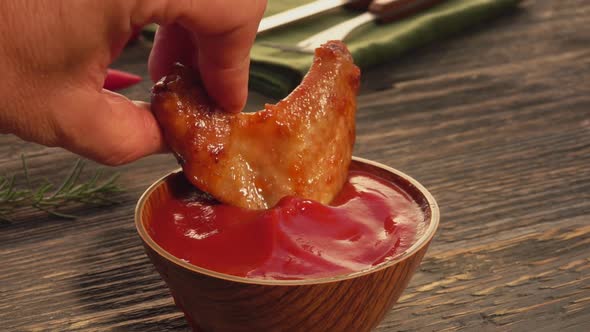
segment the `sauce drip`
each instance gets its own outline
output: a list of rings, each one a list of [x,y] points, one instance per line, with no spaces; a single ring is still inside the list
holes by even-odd
[[[288,196],[280,200],[273,208],[266,210],[249,210],[219,203],[209,196],[192,188],[179,173],[173,182],[174,198],[164,202],[161,208],[155,211],[154,220],[148,229],[153,239],[164,249],[173,255],[194,265],[219,272],[244,277],[263,279],[307,279],[331,276],[364,270],[402,253],[412,245],[425,228],[424,213],[415,201],[401,189],[390,182],[365,172],[351,171],[343,188],[330,205],[324,205],[314,201]]]

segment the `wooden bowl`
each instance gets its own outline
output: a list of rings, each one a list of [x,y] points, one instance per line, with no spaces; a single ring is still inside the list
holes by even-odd
[[[395,258],[384,262],[368,270],[326,278],[299,280],[261,280],[227,275],[195,266],[179,259],[167,252],[151,239],[147,230],[154,221],[152,217],[160,202],[167,200],[171,196],[170,178],[174,172],[155,182],[141,197],[136,208],[135,219],[137,229],[150,259],[169,287],[176,304],[184,313],[194,331],[321,331],[369,331],[378,325],[387,311],[391,309],[407,285],[425,253],[439,223],[439,209],[432,195],[415,180],[401,172],[375,162],[354,157],[350,170],[363,170],[389,180],[404,189],[423,209],[428,224],[425,231],[410,248]]]

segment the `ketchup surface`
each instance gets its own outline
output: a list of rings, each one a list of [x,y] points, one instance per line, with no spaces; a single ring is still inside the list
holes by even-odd
[[[275,207],[264,211],[249,210],[222,204],[191,187],[179,172],[173,182],[174,198],[167,201],[156,211],[148,230],[153,239],[164,249],[173,255],[194,265],[219,272],[244,277],[263,279],[309,279],[338,275],[363,270],[393,257],[409,248],[425,229],[424,213],[408,194],[390,182],[365,172],[351,171],[342,190],[330,205],[323,205],[317,202],[288,196],[283,198]]]

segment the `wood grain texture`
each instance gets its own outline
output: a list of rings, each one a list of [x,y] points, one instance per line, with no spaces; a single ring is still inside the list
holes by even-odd
[[[585,0],[525,0],[523,8],[460,35],[422,49],[390,63],[364,72],[357,116],[358,134],[355,155],[382,162],[415,177],[433,193],[441,206],[442,224],[421,266],[395,308],[389,312],[376,331],[590,331],[590,45],[590,3]],[[18,214],[15,223],[0,226],[0,331],[188,331],[188,327],[144,253],[133,224],[133,208],[141,192],[156,179],[177,166],[172,156],[153,156],[119,169],[128,192],[120,197],[122,204],[111,208],[73,211],[84,215],[76,221],[48,218],[28,209]],[[10,136],[1,136],[0,141],[0,165],[3,175],[19,171],[19,153],[29,155],[33,179],[61,179],[75,156],[61,150],[25,143]],[[142,73],[146,81],[124,92],[133,98],[147,100],[150,85],[144,68],[148,47],[140,43],[125,51],[116,68]],[[249,106],[258,110],[259,100]]]

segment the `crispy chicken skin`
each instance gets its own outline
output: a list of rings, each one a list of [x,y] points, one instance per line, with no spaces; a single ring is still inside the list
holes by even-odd
[[[228,114],[218,109],[205,92],[198,78],[187,69],[178,64],[172,74],[165,77],[154,86],[152,93],[152,109],[163,131],[165,139],[177,157],[187,179],[200,189],[210,194],[223,203],[251,209],[264,209],[274,206],[282,197],[291,195],[314,200],[328,204],[340,190],[347,177],[355,136],[356,96],[360,77],[360,73],[345,45],[337,41],[331,41],[316,50],[313,64],[300,85],[287,97],[275,105],[266,105],[264,110],[252,113]]]

